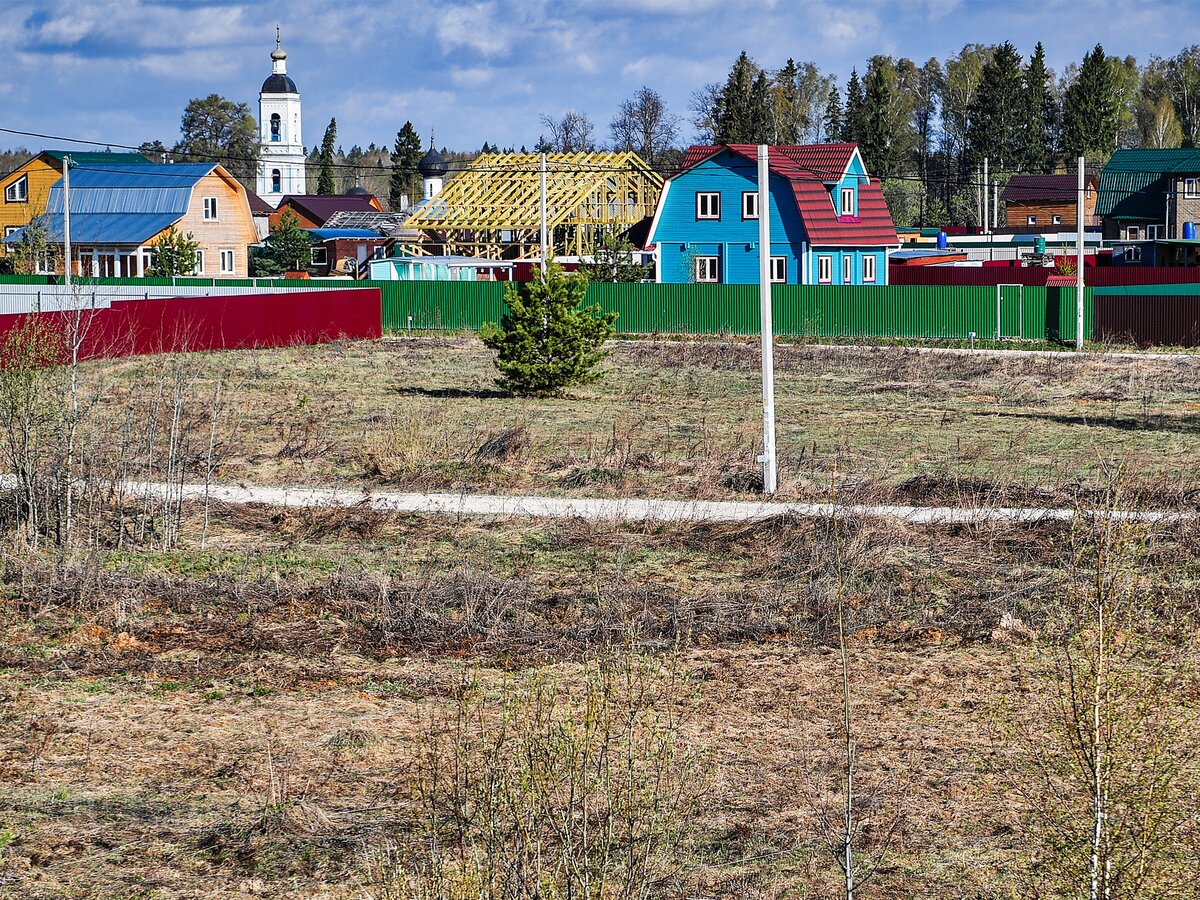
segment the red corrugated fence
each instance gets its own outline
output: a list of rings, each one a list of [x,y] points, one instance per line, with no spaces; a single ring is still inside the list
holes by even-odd
[[[381,291],[377,288],[360,288],[159,299],[115,300],[110,307],[76,312],[49,312],[0,316],[0,340],[31,315],[51,324],[54,331],[63,334],[77,322],[84,358],[110,358],[165,352],[199,351],[314,344],[339,339],[369,339],[382,337]]]
[[[889,267],[889,283],[895,285],[982,286],[994,286],[998,284],[1021,284],[1027,286],[1044,286],[1048,276],[1055,274],[1054,268],[989,266],[974,267],[893,265]],[[1085,271],[1085,283],[1094,287],[1137,285],[1200,283],[1200,267],[1102,266],[1088,267]]]

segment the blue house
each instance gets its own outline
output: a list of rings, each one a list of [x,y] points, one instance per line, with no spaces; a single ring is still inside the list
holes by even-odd
[[[772,283],[803,284],[887,284],[887,254],[900,244],[877,180],[869,178],[856,144],[851,143],[773,147],[769,148]],[[647,240],[658,248],[657,280],[664,283],[759,283],[757,156],[756,145],[692,146],[686,155],[681,172],[664,184]]]

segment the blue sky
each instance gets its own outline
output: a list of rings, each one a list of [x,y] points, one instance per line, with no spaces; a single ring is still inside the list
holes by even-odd
[[[177,139],[181,111],[190,98],[215,92],[257,108],[257,91],[269,71],[276,24],[281,25],[289,70],[303,95],[306,144],[317,143],[330,116],[337,116],[341,145],[389,142],[406,119],[426,138],[434,128],[438,144],[466,150],[490,143],[532,146],[542,130],[538,116],[574,109],[590,115],[602,139],[618,105],[645,84],[657,89],[681,120],[684,140],[692,138],[687,99],[706,82],[721,80],[743,48],[765,67],[779,67],[789,56],[845,78],[873,54],[945,59],[967,43],[1012,40],[1025,55],[1043,40],[1051,67],[1060,70],[1100,41],[1109,53],[1169,56],[1200,38],[1195,0],[797,0],[759,0],[753,4],[718,0],[506,0],[405,2],[176,0],[6,0],[0,32],[0,127],[124,144],[159,139],[169,145]],[[0,134],[0,146],[61,146],[60,142]]]

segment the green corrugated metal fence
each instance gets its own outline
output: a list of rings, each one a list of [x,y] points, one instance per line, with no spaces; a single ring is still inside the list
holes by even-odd
[[[772,290],[775,332],[784,336],[967,339],[972,331],[980,341],[997,337],[997,289],[993,287],[929,286],[812,286],[776,285]],[[264,287],[304,290],[350,286],[380,288],[382,299],[382,316],[384,331],[477,329],[485,322],[499,322],[504,312],[505,284],[492,282],[431,282],[261,279],[150,278],[144,279],[97,279],[97,285]],[[758,288],[754,285],[596,284],[589,285],[587,302],[618,313],[617,330],[623,333],[757,334],[759,327]],[[1027,287],[1001,289],[999,335],[1006,338],[1074,340],[1075,289]],[[43,276],[3,276],[0,284],[46,284],[52,280]],[[1086,293],[1085,334],[1091,335],[1092,292]]]

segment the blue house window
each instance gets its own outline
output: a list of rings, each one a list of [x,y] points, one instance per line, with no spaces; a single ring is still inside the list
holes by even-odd
[[[279,142],[281,139],[281,120],[280,115],[276,113],[271,115],[270,122],[270,136],[272,142]]]
[[[843,284],[851,284],[853,277],[853,257],[849,254],[843,255]]]
[[[755,190],[750,192],[743,192],[742,197],[742,220],[755,220],[759,218],[758,203],[758,194]]]
[[[694,269],[695,283],[719,283],[720,279],[719,268],[719,258],[715,256],[699,256],[695,258]]]
[[[696,192],[696,220],[719,220],[721,216],[721,196],[719,192]]]
[[[817,257],[818,269],[818,283],[824,284],[828,284],[832,283],[832,256],[826,255],[822,255]]]
[[[873,255],[867,255],[863,257],[863,283],[874,283],[876,280],[876,257]]]
[[[841,191],[841,210],[840,214],[843,216],[854,216],[854,188],[843,188]]]
[[[783,256],[772,256],[770,260],[770,279],[772,283],[787,283],[787,257]]]

